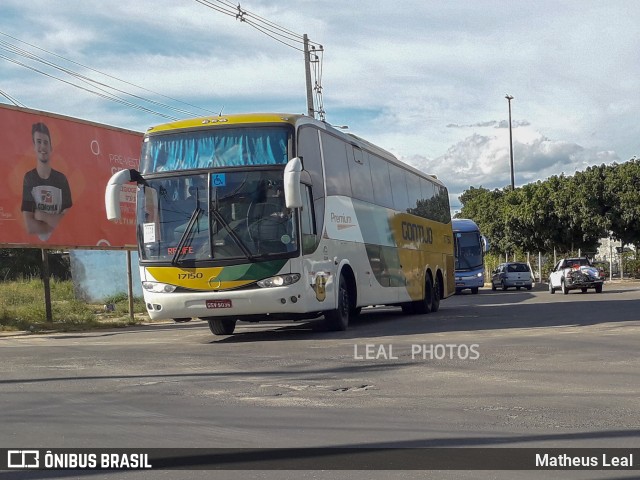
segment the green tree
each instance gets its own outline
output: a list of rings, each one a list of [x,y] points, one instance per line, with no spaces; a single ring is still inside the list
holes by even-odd
[[[470,189],[465,191],[459,198],[462,206],[457,218],[468,218],[474,220],[479,227],[482,234],[489,239],[490,249],[495,253],[504,252],[509,246],[506,241],[505,232],[504,203],[505,191],[497,189],[491,191],[482,187],[476,188],[471,186]]]
[[[556,249],[562,253],[575,251],[594,252],[597,248],[599,240],[612,232],[614,239],[640,247],[640,162],[634,158],[622,164],[593,166],[572,176],[558,175],[511,190],[507,187],[491,191],[482,187],[471,187],[460,196],[462,207],[458,217],[472,219],[478,224],[482,232],[490,239],[493,253],[520,251],[549,251]]]
[[[624,244],[634,244],[637,248],[640,244],[640,163],[636,158],[622,164],[615,164],[609,167],[604,181],[603,194],[603,202],[606,206],[605,215],[608,221],[608,225],[615,239],[619,240]]]

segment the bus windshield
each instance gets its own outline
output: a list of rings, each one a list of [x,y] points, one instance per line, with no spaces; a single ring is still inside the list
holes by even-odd
[[[455,250],[455,270],[460,271],[471,270],[483,266],[483,256],[481,239],[478,232],[456,232],[454,236]]]
[[[234,259],[254,259],[267,256],[292,254],[297,251],[297,230],[294,215],[285,205],[282,186],[283,178],[282,169],[273,170],[262,170],[241,171],[234,169],[226,172],[189,174],[160,178],[147,179],[147,186],[139,186],[137,202],[141,260],[177,264],[185,262],[204,261],[213,262]]]

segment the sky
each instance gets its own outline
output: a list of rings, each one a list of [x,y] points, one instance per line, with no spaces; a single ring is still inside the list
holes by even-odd
[[[261,20],[299,37],[306,33],[315,47],[322,45],[320,82],[326,122],[343,127],[396,155],[401,160],[440,178],[448,186],[453,210],[460,208],[459,195],[470,187],[503,188],[511,185],[508,94],[511,99],[515,187],[560,174],[571,175],[593,165],[621,163],[640,156],[640,2],[623,0],[511,1],[402,0],[398,2],[326,0],[245,0],[240,5],[254,23]],[[194,0],[1,0],[0,5],[0,101],[138,131],[167,121],[166,115],[181,118],[216,113],[274,112],[307,113],[303,45],[258,29],[216,9],[239,5],[236,1],[208,0],[209,6]],[[73,86],[69,82],[90,88],[79,79],[26,57],[26,51],[55,64],[133,95],[117,94],[139,108],[120,104]],[[181,110],[171,110],[141,100],[146,98]]]

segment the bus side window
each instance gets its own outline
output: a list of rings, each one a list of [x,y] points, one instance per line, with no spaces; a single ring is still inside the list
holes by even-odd
[[[391,182],[389,175],[389,167],[387,161],[377,156],[369,154],[368,156],[370,164],[372,184],[372,187],[375,203],[388,208],[394,208],[393,199],[390,186]]]
[[[374,202],[373,190],[368,158],[360,148],[356,146],[347,146],[349,161],[348,165],[353,197],[365,201],[372,203]]]
[[[407,212],[412,207],[409,202],[408,197],[407,188],[404,171],[403,169],[395,165],[389,164],[389,170],[391,182],[391,190],[395,209],[401,212]]]
[[[418,214],[417,211],[420,206],[420,202],[422,199],[421,187],[420,182],[420,178],[414,175],[409,172],[405,172],[407,188],[409,209],[406,211],[409,213]]]
[[[345,144],[342,140],[324,132],[321,134],[326,180],[326,189],[328,195],[343,195],[348,197],[352,197],[352,192],[348,167],[349,159],[347,155],[347,146],[351,150],[351,145]]]

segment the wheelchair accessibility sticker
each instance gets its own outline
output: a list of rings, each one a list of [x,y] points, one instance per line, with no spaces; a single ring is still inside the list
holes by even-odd
[[[226,174],[222,173],[220,174],[214,174],[212,178],[212,185],[215,187],[221,187],[226,186]]]

